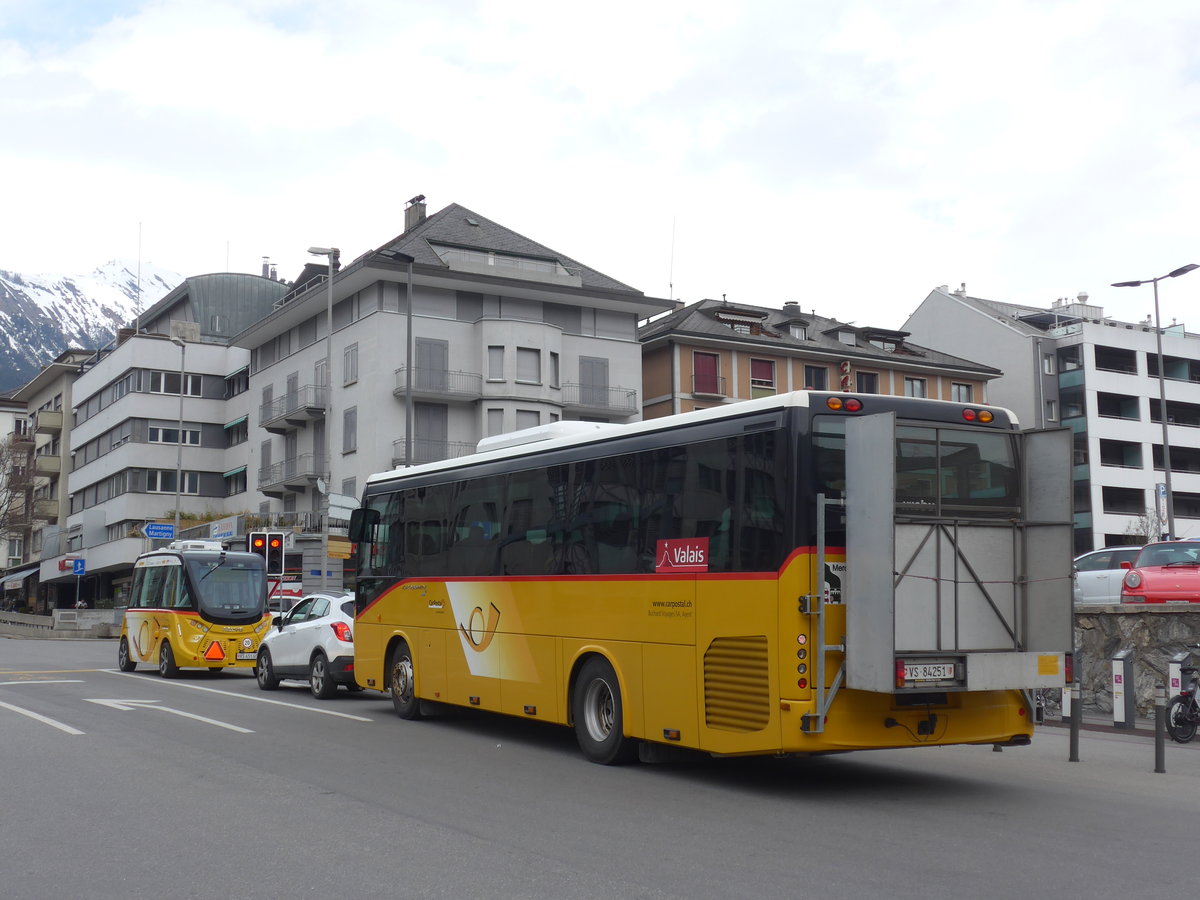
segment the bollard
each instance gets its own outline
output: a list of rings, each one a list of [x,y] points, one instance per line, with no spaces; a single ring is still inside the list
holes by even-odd
[[[1080,702],[1080,687],[1077,681],[1069,686],[1071,707],[1069,741],[1069,761],[1074,762],[1080,761],[1079,752],[1079,741],[1080,723],[1082,716],[1082,710]]]
[[[1164,684],[1158,683],[1155,688],[1155,773],[1165,773],[1165,733],[1167,692]]]
[[[1120,729],[1134,729],[1136,725],[1136,717],[1133,660],[1134,650],[1126,649],[1114,654],[1111,659],[1112,672],[1111,689],[1112,694],[1114,727]]]

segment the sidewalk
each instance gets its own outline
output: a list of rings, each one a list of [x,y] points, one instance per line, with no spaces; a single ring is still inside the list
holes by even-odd
[[[1155,734],[1155,719],[1146,717],[1138,716],[1131,727],[1117,727],[1114,723],[1112,712],[1085,706],[1082,710],[1082,719],[1079,727],[1081,731],[1102,732],[1135,735],[1153,738]],[[1042,727],[1070,729],[1070,722],[1062,719],[1057,714],[1047,715]]]

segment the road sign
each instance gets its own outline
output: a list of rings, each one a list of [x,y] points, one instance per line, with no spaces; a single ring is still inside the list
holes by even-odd
[[[153,540],[173,540],[175,537],[175,525],[167,523],[146,522],[142,528],[142,532],[146,538]]]
[[[82,576],[86,574],[86,563],[84,559],[72,559],[73,569],[73,574],[77,576]]]
[[[332,493],[328,495],[329,511],[330,518],[349,519],[351,512],[359,506],[358,500],[351,496]]]

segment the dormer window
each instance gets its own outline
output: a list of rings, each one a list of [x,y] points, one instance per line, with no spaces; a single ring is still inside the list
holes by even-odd
[[[716,320],[728,326],[737,334],[752,335],[762,334],[765,314],[757,314],[727,311],[720,311],[715,314]]]
[[[875,338],[869,341],[870,344],[886,352],[894,352],[898,349],[900,345],[898,341]]]
[[[807,340],[807,325],[796,323],[792,323],[790,327],[790,332],[792,337],[799,340]]]
[[[856,346],[856,337],[854,331],[840,330],[837,335],[839,341],[844,344],[851,346]]]

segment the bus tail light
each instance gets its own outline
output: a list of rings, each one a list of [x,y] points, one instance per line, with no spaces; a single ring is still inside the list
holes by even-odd
[[[338,640],[348,643],[352,643],[352,633],[350,628],[345,622],[332,622],[331,626]]]

